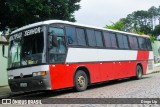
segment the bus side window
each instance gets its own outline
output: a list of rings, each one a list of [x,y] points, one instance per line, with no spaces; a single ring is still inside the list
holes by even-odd
[[[66,27],[66,33],[69,46],[70,45],[77,45],[77,41],[75,29],[74,27]]]
[[[84,29],[78,28],[76,28],[76,32],[77,36],[78,45],[85,46],[86,46],[85,33]]]
[[[96,45],[96,38],[94,32],[94,30],[90,30],[88,29],[86,30],[87,34],[87,38],[89,46],[95,47]]]
[[[127,49],[129,49],[129,44],[128,39],[126,35],[123,35],[124,48]]]
[[[137,38],[133,36],[129,36],[129,40],[130,48],[133,49],[138,49],[138,45]]]
[[[141,37],[139,37],[138,40],[140,49],[145,50],[147,49],[147,47],[145,39]]]
[[[124,48],[123,37],[123,35],[119,34],[117,34],[117,36],[119,48]]]
[[[109,32],[105,32],[103,33],[104,37],[104,41],[106,48],[111,48],[112,44],[111,43],[111,36],[110,38]]]
[[[147,49],[150,50],[152,50],[151,42],[150,39],[146,38]]]
[[[109,33],[111,40],[112,49],[113,48],[118,48],[116,37],[117,36],[113,33]]]
[[[96,41],[98,47],[103,47],[103,43],[102,32],[99,31],[95,31]]]
[[[119,48],[126,49],[130,48],[129,47],[128,40],[126,35],[118,34],[117,35]]]

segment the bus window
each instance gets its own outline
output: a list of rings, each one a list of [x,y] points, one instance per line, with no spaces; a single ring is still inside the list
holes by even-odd
[[[109,33],[111,38],[112,49],[113,48],[118,48],[116,39],[116,35],[112,33]]]
[[[106,47],[109,48],[111,47],[111,41],[110,36],[108,32],[105,32],[103,33],[104,37],[104,42]]]
[[[139,48],[138,43],[137,37],[135,37],[133,38],[134,42],[135,46],[134,44],[136,50],[137,49]]]
[[[64,36],[64,30],[59,28],[50,28],[49,31],[50,34],[55,35]]]
[[[95,31],[96,41],[98,47],[103,47],[103,42],[102,33],[99,31]]]
[[[96,38],[95,37],[94,30],[87,30],[87,37],[89,46],[96,46]]]
[[[127,36],[120,34],[117,35],[119,48],[121,48],[124,49],[122,48],[128,49],[129,48]]]
[[[50,58],[49,62],[51,63],[64,62],[65,58],[66,50],[65,43],[64,34],[64,30],[62,28],[58,28],[50,27],[49,30],[50,37],[49,38],[49,44],[50,48],[49,53],[49,60]],[[57,45],[52,45],[52,41],[57,41]]]
[[[86,46],[85,34],[84,29],[76,28],[77,37],[78,45],[85,46]]]
[[[138,45],[137,38],[132,36],[129,36],[129,42],[131,49],[138,49]]]
[[[124,48],[127,49],[129,48],[129,45],[128,40],[126,35],[123,35]]]
[[[146,39],[147,47],[148,50],[152,50],[151,42],[150,39]]]
[[[77,45],[77,41],[76,37],[75,28],[73,27],[66,27],[66,33],[69,46],[70,45]]]
[[[117,36],[119,48],[124,48],[123,38],[121,34],[118,34]]]
[[[146,44],[145,38],[143,38],[139,37],[138,40],[140,49],[144,49],[143,50],[147,49]]]

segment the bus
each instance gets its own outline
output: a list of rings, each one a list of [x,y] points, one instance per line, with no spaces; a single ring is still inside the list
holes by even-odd
[[[66,21],[56,20],[48,20],[27,25],[16,30],[12,32],[9,40],[8,69],[8,80],[11,91],[16,92],[20,92],[44,90],[55,90],[67,88],[74,88],[78,91],[82,91],[86,90],[87,86],[95,83],[113,80],[133,77],[137,79],[141,79],[143,74],[144,75],[152,72],[154,63],[153,59],[153,53],[149,36],[144,36],[136,34],[119,31],[103,28],[74,23]]]

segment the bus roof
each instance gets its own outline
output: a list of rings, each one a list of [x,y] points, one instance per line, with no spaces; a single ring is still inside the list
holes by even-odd
[[[22,30],[28,29],[29,28],[38,26],[42,25],[46,25],[50,24],[59,23],[72,25],[84,27],[96,29],[100,30],[111,31],[112,32],[125,34],[132,35],[136,36],[149,37],[148,35],[140,35],[132,33],[121,31],[115,30],[104,28],[97,27],[88,25],[81,24],[67,21],[57,20],[46,20],[48,21],[43,21],[31,24],[24,26],[18,29],[13,31],[11,34],[16,33]]]

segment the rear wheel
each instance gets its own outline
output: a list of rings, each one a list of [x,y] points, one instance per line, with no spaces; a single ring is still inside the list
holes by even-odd
[[[78,70],[77,73],[76,73],[74,78],[75,88],[76,91],[82,91],[86,90],[88,83],[88,79],[86,73],[82,70]]]
[[[136,79],[142,79],[143,71],[141,66],[139,65],[137,65],[136,70]]]

